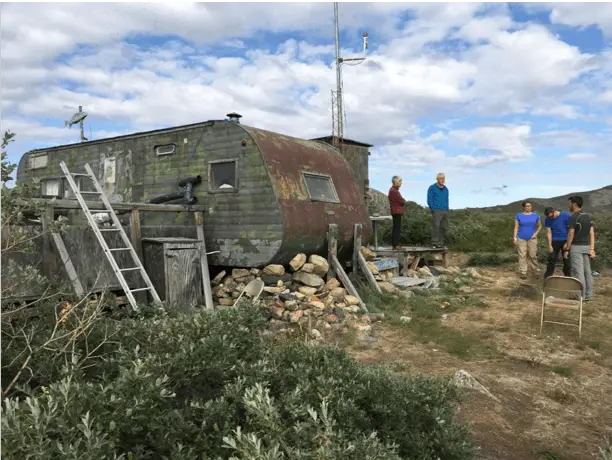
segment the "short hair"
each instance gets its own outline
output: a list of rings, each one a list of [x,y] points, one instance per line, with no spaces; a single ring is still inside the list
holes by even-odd
[[[568,201],[572,203],[577,205],[578,207],[582,208],[583,204],[583,200],[581,196],[570,196],[568,199]]]
[[[521,205],[523,208],[526,207],[527,204],[532,204],[532,202],[528,200],[526,200],[522,202]]]
[[[396,175],[392,177],[392,183],[396,183],[395,182],[402,179],[401,176]]]
[[[437,178],[442,176],[445,177],[445,174],[441,172],[437,174],[436,177]]]

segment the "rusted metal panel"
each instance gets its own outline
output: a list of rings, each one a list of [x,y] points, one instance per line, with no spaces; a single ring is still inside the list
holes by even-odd
[[[372,232],[363,197],[345,158],[340,155],[336,149],[324,143],[299,139],[259,129],[244,127],[259,146],[268,169],[283,218],[285,234],[282,246],[275,258],[276,263],[288,262],[297,252],[314,253],[325,253],[327,244],[326,239],[328,225],[334,223],[338,225],[338,253],[342,256],[351,250],[355,223],[363,224],[363,237],[366,241]],[[322,173],[331,176],[340,203],[311,201],[302,172]]]

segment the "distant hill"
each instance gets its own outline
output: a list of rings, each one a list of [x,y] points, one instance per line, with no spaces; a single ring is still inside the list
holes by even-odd
[[[542,213],[546,207],[551,206],[561,210],[567,210],[567,200],[569,196],[578,195],[583,198],[585,211],[594,212],[612,212],[612,185],[609,185],[596,190],[570,193],[566,195],[549,198],[524,198],[531,201],[535,212]],[[389,215],[390,213],[388,198],[386,194],[374,189],[369,189],[369,195],[368,206],[370,214]],[[491,207],[475,208],[467,208],[474,211],[509,213],[515,213],[520,211],[522,200],[510,203]]]
[[[578,195],[582,197],[584,201],[583,209],[588,212],[612,212],[612,184],[599,189],[590,191],[575,192],[560,196],[549,198],[541,198],[527,197],[524,199],[532,202],[534,212],[543,213],[544,209],[549,206],[562,210],[567,210],[567,201],[570,196],[574,195]],[[491,207],[477,208],[468,208],[468,209],[488,212],[515,213],[520,211],[522,199],[508,204]]]

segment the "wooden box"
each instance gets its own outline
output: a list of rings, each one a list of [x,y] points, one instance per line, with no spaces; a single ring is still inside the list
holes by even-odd
[[[146,270],[161,299],[170,307],[187,311],[203,305],[203,294],[202,277],[200,261],[200,241],[195,239],[179,237],[162,237],[158,238],[142,238],[144,265]]]

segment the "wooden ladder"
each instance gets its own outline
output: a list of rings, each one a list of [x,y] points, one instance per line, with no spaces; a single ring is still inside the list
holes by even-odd
[[[155,302],[162,302],[139,258],[123,228],[112,206],[102,188],[89,164],[85,164],[86,174],[74,174],[69,171],[64,161],[61,161],[60,166],[69,184],[104,252],[132,307],[137,310],[138,306],[133,293],[143,291],[150,291]],[[84,194],[98,195],[112,220],[114,226],[111,228],[100,229],[85,201],[83,197]],[[143,288],[131,289],[128,285],[123,272],[138,271],[145,282],[146,286]],[[134,267],[120,268],[116,260],[113,255],[114,252],[122,252],[128,250],[134,263]],[[124,247],[110,248],[102,233],[103,232],[118,232],[125,245]],[[94,185],[96,191],[81,191],[73,178],[78,176],[89,178]]]

